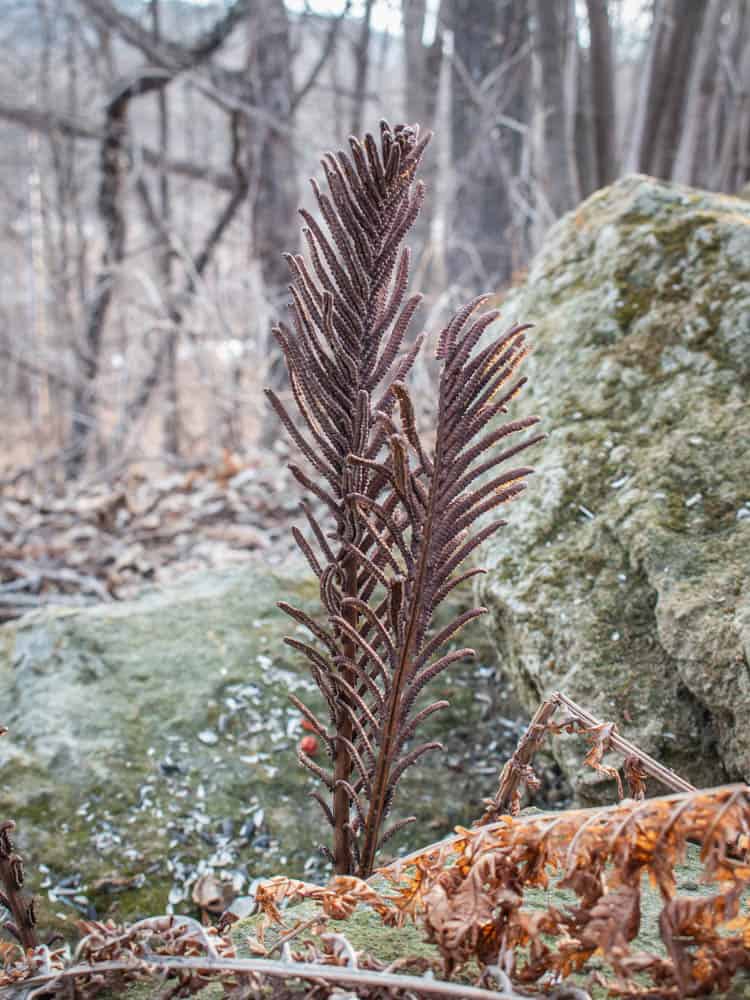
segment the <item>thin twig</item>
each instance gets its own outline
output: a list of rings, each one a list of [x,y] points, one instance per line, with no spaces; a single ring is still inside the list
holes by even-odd
[[[424,996],[439,996],[452,997],[458,1000],[517,1000],[517,994],[492,991],[463,984],[412,976],[308,963],[271,961],[264,959],[208,959],[153,956],[146,961],[109,961],[91,965],[83,964],[25,980],[13,987],[31,988],[80,976],[118,972],[154,974],[158,970],[178,972],[193,969],[203,974],[224,972],[249,973],[276,978],[320,979],[327,982],[351,984],[396,990],[413,990]],[[0,997],[11,997],[4,990]]]
[[[282,936],[270,947],[266,951],[266,957],[272,955],[274,951],[280,948],[296,937],[305,930],[317,923],[319,923],[324,919],[321,915],[317,915],[305,921],[304,921]]]

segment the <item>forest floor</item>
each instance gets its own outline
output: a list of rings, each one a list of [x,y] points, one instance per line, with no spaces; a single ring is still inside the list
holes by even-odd
[[[153,476],[133,467],[109,481],[101,480],[68,487],[55,493],[27,479],[0,481],[0,622],[12,620],[31,610],[51,604],[73,606],[131,598],[147,584],[166,584],[186,573],[243,563],[251,552],[261,553],[269,563],[282,563],[294,546],[289,528],[301,515],[298,492],[286,467],[282,443],[272,451],[256,449],[239,456],[227,451],[215,465]]]

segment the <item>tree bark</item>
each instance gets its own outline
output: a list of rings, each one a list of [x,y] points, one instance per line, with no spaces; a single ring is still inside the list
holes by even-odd
[[[443,22],[445,4],[441,2],[433,13],[436,19],[435,36],[427,45],[424,40],[427,12],[426,0],[402,0],[404,79],[404,99],[406,110],[406,120],[411,124],[419,124],[421,132],[437,130],[438,98],[441,88],[444,36]],[[438,129],[436,139],[431,143],[422,165],[422,176],[427,192],[427,198],[412,231],[410,244],[417,249],[419,255],[415,263],[420,275],[420,288],[429,295],[431,288],[440,288],[445,279],[442,264],[445,249],[439,244],[446,207],[438,202],[439,193],[445,185],[441,172],[441,164],[446,162],[447,137]]]
[[[426,0],[402,0],[403,45],[405,68],[405,100],[407,120],[411,123],[419,123],[422,129],[434,130],[438,91],[443,54],[443,22],[445,5],[441,3],[435,13],[436,21],[435,37],[429,45],[424,43],[427,9]]]
[[[695,184],[699,182],[701,165],[700,158],[701,149],[705,149],[705,134],[709,121],[709,114],[716,86],[718,54],[719,49],[718,42],[721,20],[724,9],[724,0],[710,0],[710,4],[696,49],[687,90],[683,127],[672,173],[673,179],[686,184]]]
[[[628,168],[666,178],[671,176],[685,110],[687,85],[694,50],[708,5],[708,0],[657,0],[635,120],[634,137],[628,162]]]
[[[288,273],[282,254],[297,245],[296,213],[298,194],[293,136],[294,94],[291,70],[291,52],[288,17],[283,0],[269,0],[248,19],[249,48],[247,58],[249,93],[268,114],[268,123],[254,128],[249,148],[248,174],[253,198],[252,229],[252,252],[259,262],[267,293],[275,304],[279,295],[284,294],[288,280]]]
[[[579,49],[580,70],[577,76],[577,91],[574,121],[574,144],[577,174],[580,198],[586,198],[599,187],[596,163],[595,138],[593,115],[590,63],[591,51]]]
[[[614,65],[611,27],[608,10],[607,0],[587,0],[587,12],[590,38],[589,53],[590,97],[593,132],[594,162],[594,188],[600,188],[610,183],[616,178],[616,113],[614,83]]]
[[[523,208],[519,213],[519,196],[525,182],[523,178],[529,106],[530,58],[528,10],[526,0],[512,0],[502,5],[489,0],[457,0],[446,6],[453,34],[451,86],[451,155],[454,175],[447,259],[450,279],[468,293],[505,284],[524,257],[528,219]]]
[[[748,135],[748,120],[750,113],[750,34],[747,14],[742,8],[733,12],[738,15],[731,24],[733,37],[725,55],[723,98],[720,111],[722,121],[721,140],[713,157],[713,168],[711,174],[711,185],[716,189],[729,192],[738,190],[747,179]]]
[[[362,22],[357,42],[355,46],[355,74],[351,130],[351,135],[360,136],[363,132],[364,112],[367,96],[367,85],[370,57],[371,21],[372,16],[373,0],[365,0]]]
[[[570,122],[574,112],[564,99],[566,91],[564,77],[565,25],[566,6],[542,0],[533,0],[534,25],[532,33],[534,52],[539,84],[538,93],[542,115],[540,161],[538,165],[538,177],[544,197],[555,219],[574,206],[578,200],[578,186],[574,171],[574,156]]]
[[[166,454],[180,456],[180,422],[177,359],[177,330],[172,324],[164,334],[166,342],[164,372],[166,403],[162,421],[162,447]],[[165,302],[171,298],[173,281],[172,264],[173,257],[171,229],[172,225],[172,211],[169,176],[163,166],[158,170],[159,193],[159,206],[161,223],[167,235],[159,255],[158,266]],[[158,116],[159,152],[162,163],[168,160],[170,141],[170,123],[167,92],[165,88],[158,91],[156,95]],[[157,43],[161,41],[161,11],[160,0],[150,0],[153,37]]]

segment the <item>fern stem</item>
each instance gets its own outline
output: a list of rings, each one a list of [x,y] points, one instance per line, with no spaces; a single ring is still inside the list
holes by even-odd
[[[436,452],[433,465],[433,474],[419,555],[419,559],[410,596],[411,607],[396,670],[393,679],[384,722],[382,741],[370,798],[366,827],[364,832],[359,871],[360,878],[367,878],[372,874],[380,834],[385,818],[385,807],[401,717],[400,704],[403,691],[411,672],[412,656],[422,610],[421,601],[425,588],[431,544],[437,492],[437,483],[443,455],[443,443],[440,429],[444,414],[443,394],[441,390],[439,401],[436,442]]]
[[[350,782],[352,770],[352,758],[347,746],[353,739],[353,726],[348,713],[343,706],[349,699],[345,690],[338,688],[337,697],[342,706],[336,728],[334,775],[333,812],[334,820],[334,869],[337,874],[350,875],[354,868],[350,826],[350,797],[345,785],[338,782]],[[357,582],[357,562],[349,554],[345,559],[345,596],[354,598],[358,597]],[[342,649],[347,660],[354,661],[358,650],[352,640],[344,636],[342,640]],[[344,619],[356,630],[358,613],[350,603],[345,603],[342,611]],[[350,668],[342,667],[343,679],[352,687],[356,685],[356,678]]]

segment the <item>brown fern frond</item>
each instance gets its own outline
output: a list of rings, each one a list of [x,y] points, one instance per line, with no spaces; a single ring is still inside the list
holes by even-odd
[[[619,735],[614,724],[601,722],[561,692],[555,692],[539,706],[526,731],[520,739],[515,751],[502,770],[497,791],[493,799],[485,801],[487,808],[477,825],[493,822],[506,813],[516,816],[521,806],[521,786],[525,785],[532,790],[539,784],[533,772],[532,760],[547,734],[564,732],[584,735],[591,746],[584,760],[585,764],[616,781],[619,797],[623,798],[623,786],[617,769],[602,764],[603,754],[612,748],[624,757],[623,768],[632,796],[641,800],[645,795],[645,780],[651,777],[667,788],[678,791],[693,791],[694,787],[674,772]],[[559,720],[553,717],[561,706],[568,714]]]
[[[330,616],[331,630],[321,628],[288,604],[281,609],[309,629],[330,655],[309,656],[329,707],[333,731],[335,844],[336,870],[344,875],[354,869],[348,788],[353,770],[366,783],[361,754],[372,754],[372,724],[360,703],[388,670],[376,648],[363,637],[359,620],[372,623],[362,608],[375,587],[388,584],[383,570],[390,541],[382,543],[352,507],[351,494],[375,495],[379,471],[351,463],[350,455],[366,458],[373,454],[374,394],[379,394],[378,409],[392,406],[389,377],[406,375],[415,357],[414,344],[405,357],[399,357],[420,296],[406,297],[410,255],[400,244],[416,217],[423,197],[422,185],[411,183],[429,137],[419,138],[417,129],[382,124],[379,148],[373,137],[350,141],[350,153],[328,154],[323,162],[329,193],[312,186],[327,232],[312,214],[302,210],[310,263],[300,256],[287,256],[291,276],[293,330],[281,323],[275,333],[288,367],[291,393],[299,418],[292,417],[286,402],[269,389],[268,397],[290,437],[304,455],[318,482],[295,466],[292,473],[334,516],[336,535],[332,544],[309,507],[305,511],[313,536],[313,545],[297,531],[294,537],[321,584],[321,599]]]
[[[478,519],[520,493],[531,470],[521,466],[468,492],[466,474],[494,443],[537,422],[535,417],[487,431],[496,411],[491,405],[477,409],[468,424],[455,416],[449,403],[464,380],[466,366],[472,365],[472,353],[495,315],[479,317],[466,327],[481,298],[459,312],[441,337],[439,351],[443,364],[439,388],[435,456],[428,457],[416,430],[413,405],[404,383],[394,383],[394,395],[398,401],[400,431],[391,418],[382,418],[390,431],[387,442],[390,454],[385,473],[389,508],[371,498],[355,498],[365,510],[378,516],[403,563],[403,595],[397,616],[383,616],[383,626],[390,630],[399,655],[386,692],[387,712],[379,738],[381,753],[373,780],[368,819],[363,831],[361,874],[369,874],[374,865],[380,829],[386,818],[397,782],[404,769],[395,757],[417,728],[411,723],[414,704],[424,685],[457,660],[474,653],[468,649],[437,656],[441,648],[469,622],[485,612],[479,607],[462,613],[434,636],[428,634],[434,611],[455,583],[452,575],[476,543],[466,532]],[[523,336],[516,330],[505,364],[512,370],[517,355],[525,351]],[[478,530],[477,537],[484,537],[501,526],[500,521]],[[538,441],[539,435],[518,444],[516,452]],[[467,412],[472,412],[472,399],[464,401]],[[476,393],[484,391],[481,379],[476,384]],[[507,334],[495,342],[508,344]]]
[[[268,919],[281,920],[280,904],[285,900],[307,899],[319,904],[321,914],[347,919],[360,904],[374,910],[388,926],[400,926],[408,918],[420,925],[440,951],[447,974],[474,959],[502,983],[505,996],[520,996],[527,987],[595,970],[588,960],[596,958],[595,982],[615,997],[660,997],[668,1000],[731,991],[733,976],[740,970],[750,970],[750,787],[738,784],[642,801],[625,801],[611,807],[503,818],[501,822],[471,830],[458,828],[454,836],[404,858],[377,873],[391,884],[390,893],[356,878],[333,878],[326,888],[280,877],[263,884],[256,895]],[[716,889],[703,896],[676,895],[675,869],[698,844],[703,870],[701,880]],[[647,921],[662,939],[663,955],[638,949],[638,939]],[[655,915],[652,899],[643,898],[649,881],[660,889],[662,907]],[[578,991],[572,984],[562,982],[561,990]],[[608,968],[615,978],[603,977]]]
[[[295,530],[294,538],[319,582],[326,623],[285,603],[280,608],[314,635],[313,644],[287,641],[306,656],[331,714],[328,727],[296,701],[298,708],[324,740],[334,763],[330,774],[302,755],[303,762],[332,792],[335,871],[340,874],[370,875],[378,847],[401,826],[384,826],[401,774],[438,743],[409,746],[421,722],[446,703],[414,708],[422,688],[434,677],[473,651],[444,652],[444,645],[484,609],[466,611],[432,637],[429,632],[435,610],[453,589],[478,571],[456,572],[478,544],[501,526],[500,520],[480,527],[473,537],[469,530],[479,520],[520,493],[531,470],[523,466],[482,481],[486,473],[539,439],[538,434],[490,456],[493,445],[537,422],[533,417],[497,428],[493,422],[522,384],[514,375],[526,351],[523,327],[516,327],[480,348],[498,313],[475,314],[488,297],[480,296],[458,312],[440,334],[438,353],[442,366],[438,396],[437,436],[434,456],[422,441],[406,380],[424,338],[408,339],[408,330],[421,296],[408,294],[409,252],[402,244],[419,211],[425,191],[415,175],[429,136],[420,137],[418,128],[382,124],[379,145],[372,136],[350,140],[349,153],[327,154],[323,161],[327,190],[312,184],[320,218],[302,211],[309,259],[290,255],[292,325],[279,324],[276,335],[289,371],[289,400],[269,391],[269,399],[290,437],[306,459],[309,472],[291,465],[295,479],[318,500],[334,525],[329,533],[308,504],[305,509],[311,535]]]
[[[610,992],[632,995],[628,982],[637,974],[649,974],[654,984],[651,992],[642,987],[644,994],[675,998],[727,989],[737,969],[750,969],[750,919],[746,907],[750,882],[750,787],[735,785],[640,801],[625,801],[611,807],[518,817],[505,816],[501,822],[472,830],[458,830],[457,836],[409,856],[380,873],[391,880],[396,890],[388,898],[397,911],[423,920],[430,939],[438,945],[448,971],[474,957],[484,964],[496,963],[499,952],[516,982],[532,983],[548,973],[560,978],[584,969],[593,953],[602,954],[619,979],[609,984]],[[669,959],[630,949],[641,927],[641,897],[645,874],[658,886],[664,903],[657,924]],[[704,881],[717,883],[717,893],[698,898],[676,896],[674,867],[684,858],[689,843],[699,844]],[[552,905],[540,913],[524,908],[524,889],[551,886],[574,893],[577,901],[563,911]],[[515,950],[527,948],[525,958],[516,957]]]

